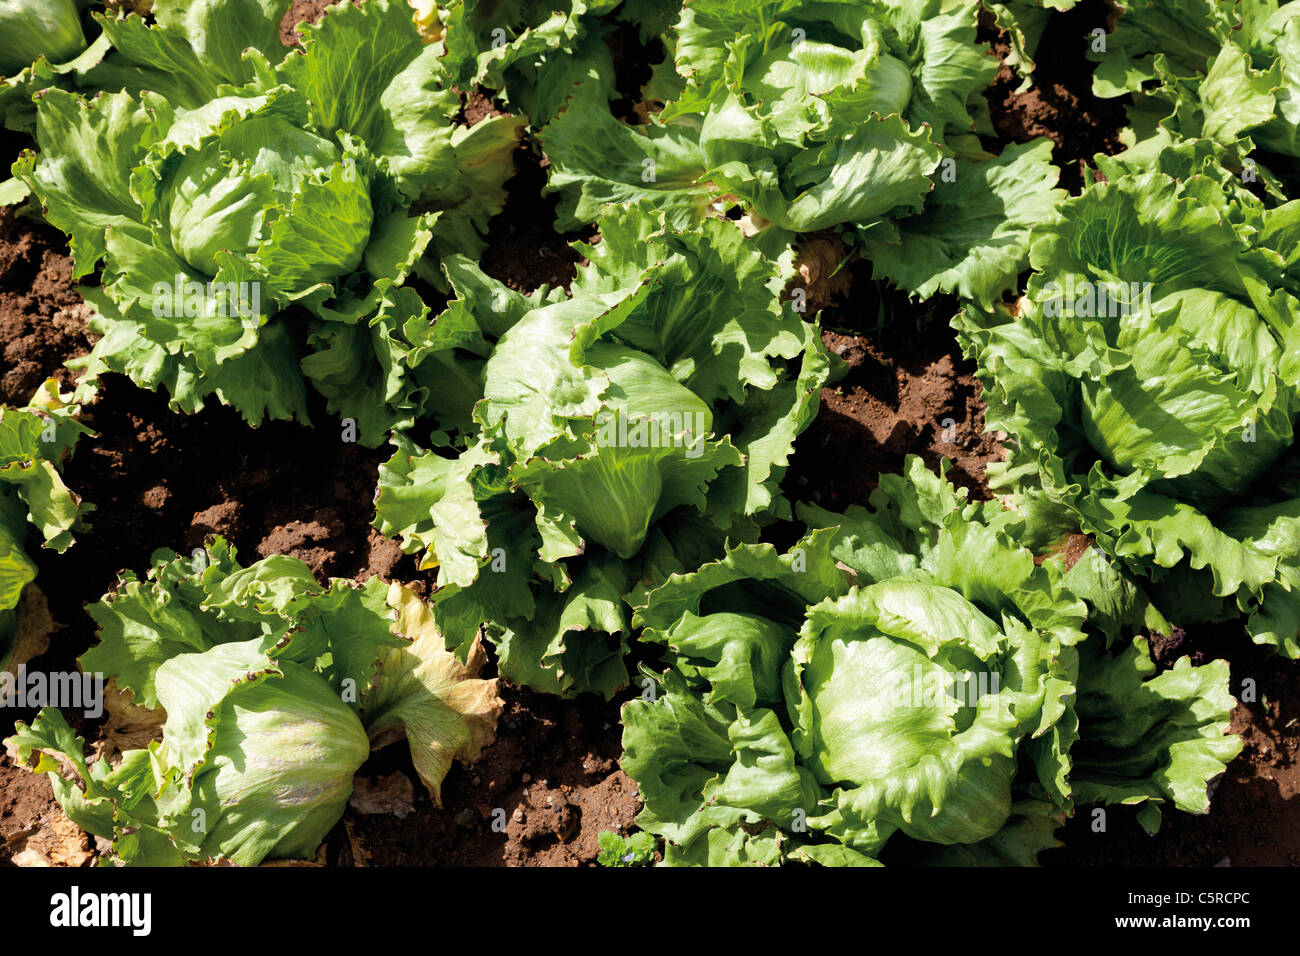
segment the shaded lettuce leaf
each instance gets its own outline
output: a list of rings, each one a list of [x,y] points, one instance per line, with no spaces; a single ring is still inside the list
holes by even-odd
[[[1064,845],[1056,836],[1056,831],[1065,823],[1067,813],[1050,802],[1027,797],[1013,802],[1006,824],[995,834],[977,843],[946,846],[916,841],[904,846],[900,840],[891,846],[891,864],[971,867],[976,866],[1009,866],[1030,867],[1037,866],[1039,852]]]
[[[1209,0],[1149,0],[1125,7],[1116,21],[1113,33],[1107,36],[1104,53],[1091,53],[1090,57],[1098,63],[1093,82],[1094,90],[1099,96],[1109,97],[1140,90],[1144,81],[1157,78],[1158,62],[1162,60],[1175,73],[1185,76],[1198,69],[1219,50],[1223,40],[1238,22],[1232,7]]]
[[[1220,660],[1196,667],[1185,656],[1158,676],[1145,640],[1139,637],[1116,655],[1094,643],[1082,657],[1077,708],[1080,720],[1080,740],[1071,753],[1073,797],[1081,804],[1101,802],[1156,808],[1139,816],[1145,823],[1159,821],[1161,804],[1169,803],[1181,811],[1204,814],[1210,809],[1207,784],[1219,776],[1242,749],[1242,739],[1225,733],[1236,702],[1229,692],[1228,662]]]
[[[18,665],[31,650],[20,648],[19,605],[26,587],[36,578],[37,566],[25,549],[32,529],[44,546],[61,552],[73,543],[73,532],[86,529],[85,515],[94,509],[64,484],[59,471],[80,436],[90,431],[76,419],[80,407],[70,403],[71,396],[60,394],[54,379],[46,380],[25,408],[0,407],[0,671]]]

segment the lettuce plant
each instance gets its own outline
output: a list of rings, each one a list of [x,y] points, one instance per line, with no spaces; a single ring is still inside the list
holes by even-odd
[[[1241,748],[1239,739],[1224,736],[1232,704],[1224,661],[1196,668],[1185,660],[1157,678],[1142,640],[1108,642],[1089,622],[1089,606],[1074,594],[1062,564],[1042,562],[1014,542],[1025,519],[992,503],[975,505],[912,457],[903,476],[884,475],[868,509],[854,507],[842,515],[800,506],[814,530],[783,555],[769,545],[738,545],[718,560],[641,592],[634,621],[666,649],[662,675],[647,669],[643,696],[624,705],[624,768],[638,783],[645,805],[637,823],[665,841],[665,864],[774,864],[792,860],[834,865],[873,865],[887,844],[912,844],[933,862],[1032,864],[1076,800],[1145,803],[1155,818],[1163,801],[1199,813],[1208,809],[1207,784]]]
[[[189,558],[160,550],[145,581],[126,572],[114,593],[87,609],[98,625],[100,641],[80,661],[85,673],[110,674],[136,705],[157,711],[162,736],[147,747],[87,763],[83,745],[58,711],[47,707],[30,727],[21,723],[5,746],[37,772],[48,772],[58,801],[74,824],[113,843],[111,860],[125,865],[168,865],[216,858],[253,866],[265,859],[310,857],[345,810],[355,774],[374,746],[406,736],[416,768],[436,802],[452,760],[472,761],[493,738],[501,706],[494,681],[478,679],[481,652],[462,665],[445,649],[427,607],[409,590],[372,578],[362,586],[339,578],[322,587],[298,559],[276,555],[242,568],[233,548],[217,537]]]
[[[1001,474],[1008,490],[1017,490],[1023,507],[1056,514],[1060,527],[1079,526],[1134,573],[1155,579],[1158,605],[1177,612],[1180,623],[1241,611],[1253,640],[1300,657],[1300,567],[1295,556],[1300,504],[1294,424],[1300,411],[1300,291],[1294,266],[1297,237],[1293,203],[1270,210],[1218,164],[1208,140],[1163,149],[1153,171],[1130,159],[1101,161],[1108,180],[1061,206],[1062,220],[1036,234],[1030,258],[1036,271],[1015,311],[968,306],[956,321],[965,349],[978,361],[989,407],[986,422],[1012,436],[1013,459]]]
[[[482,2],[478,0],[457,0],[442,6],[438,14],[446,51],[444,62],[450,74],[463,89],[476,84],[497,93],[510,107],[524,113],[539,128],[560,112],[574,84],[587,81],[599,84],[613,97],[614,59],[605,39],[620,20],[637,25],[642,40],[654,38],[665,31],[681,10],[681,0],[587,0]]]
[[[73,543],[73,531],[83,528],[83,515],[92,509],[64,484],[59,471],[79,437],[89,431],[74,419],[78,408],[58,393],[54,380],[45,383],[25,408],[0,408],[0,671],[13,663],[15,652],[24,657],[24,650],[15,647],[17,620],[15,611],[25,588],[35,579],[37,567],[25,550],[30,531],[34,526],[45,546],[61,553]]]
[[[437,322],[455,328],[474,322],[478,336],[448,378],[462,391],[459,438],[436,433],[432,449],[398,435],[398,454],[380,472],[377,526],[438,570],[437,619],[451,643],[464,648],[487,623],[505,677],[566,695],[592,689],[609,695],[628,680],[622,659],[630,629],[624,597],[641,579],[660,579],[718,552],[727,534],[753,537],[756,515],[789,513],[777,490],[795,438],[812,419],[830,364],[817,332],[778,297],[790,273],[790,257],[772,261],[749,245],[735,224],[716,219],[683,233],[670,229],[645,205],[610,211],[600,223],[601,242],[577,247],[590,259],[566,298],[560,289],[523,296],[491,282],[466,262],[448,262],[447,273],[459,296]]]
[[[190,413],[214,393],[255,425],[267,417],[306,419],[306,382],[328,397],[330,409],[358,422],[361,440],[373,444],[423,411],[425,387],[405,359],[429,347],[428,308],[405,281],[426,251],[478,252],[486,219],[500,207],[520,120],[497,116],[468,129],[452,124],[459,102],[439,64],[440,46],[423,44],[405,3],[374,0],[358,8],[345,3],[307,32],[303,51],[286,54],[277,37],[284,2],[247,4],[162,5],[155,25],[136,15],[99,19],[116,50],[89,75],[101,92],[92,99],[54,87],[38,98],[38,154],[27,154],[14,168],[45,209],[46,218],[69,235],[78,277],[102,265],[103,289],[86,292],[98,314],[91,324],[103,337],[84,364],[90,384],[101,371],[124,372],[145,388],[166,388],[175,407]]]
[[[1276,188],[1272,173],[1293,174],[1300,155],[1300,4],[1272,1],[1235,5],[1199,0],[1157,0],[1124,6],[1103,49],[1090,54],[1098,63],[1094,77],[1094,90],[1103,97],[1132,95],[1130,142],[1137,144],[1153,136],[1203,137],[1216,144],[1225,163],[1240,169],[1257,145],[1275,155],[1249,158],[1255,175]]]
[[[778,247],[798,234],[834,228],[859,242],[877,273],[920,297],[947,290],[988,301],[1012,286],[1025,261],[1028,227],[1050,216],[1060,196],[1047,140],[1009,147],[997,158],[983,151],[976,134],[991,131],[981,91],[992,80],[997,64],[975,40],[978,3],[899,5],[860,1],[807,4],[784,0],[751,3],[705,0],[686,4],[670,36],[677,89],[662,79],[655,88],[670,98],[642,127],[621,123],[610,114],[607,89],[596,79],[584,82],[541,137],[552,164],[548,189],[560,193],[560,225],[591,221],[601,205],[651,197],[679,229],[699,220],[715,207],[741,206],[761,240]]]

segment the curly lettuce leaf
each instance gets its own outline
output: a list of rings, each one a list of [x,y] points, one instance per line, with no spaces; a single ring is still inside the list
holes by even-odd
[[[1196,667],[1185,657],[1157,676],[1145,639],[1139,638],[1118,654],[1108,653],[1095,643],[1081,661],[1077,708],[1080,721],[1080,740],[1071,753],[1071,781],[1074,798],[1081,804],[1104,802],[1155,808],[1154,821],[1158,821],[1161,804],[1168,803],[1185,812],[1205,814],[1209,809],[1208,786],[1242,750],[1242,739],[1225,733],[1236,702],[1229,692],[1228,662],[1220,660]],[[1149,813],[1139,819],[1153,819]]]
[[[1187,169],[1185,180],[1162,171],[1131,173],[1119,161],[1109,166],[1122,175],[1061,206],[1062,218],[1035,234],[1030,258],[1035,274],[1014,318],[1006,309],[968,306],[955,322],[965,350],[978,361],[989,407],[988,424],[1012,435],[1017,474],[1134,573],[1153,579],[1156,605],[1186,614],[1207,601],[1186,599],[1202,588],[1205,597],[1233,599],[1252,618],[1247,628],[1258,639],[1294,656],[1298,647],[1283,597],[1275,614],[1260,602],[1286,590],[1292,488],[1261,485],[1269,471],[1292,455],[1300,373],[1297,363],[1296,286],[1277,247],[1288,250],[1289,220],[1267,212],[1257,198],[1231,185],[1209,153],[1194,146],[1174,150],[1166,165]],[[1161,588],[1185,588],[1179,601],[1161,599]]]
[[[437,435],[428,450],[399,435],[397,455],[381,471],[376,523],[439,573],[435,615],[447,641],[465,658],[482,624],[497,648],[504,676],[565,695],[593,689],[609,696],[628,680],[622,660],[630,630],[626,597],[640,582],[655,580],[717,554],[727,534],[754,535],[745,518],[786,508],[777,488],[797,434],[811,421],[829,364],[817,334],[779,295],[791,272],[788,253],[775,261],[749,245],[736,225],[718,220],[691,231],[675,231],[652,209],[642,204],[609,212],[602,221],[602,243],[578,246],[589,258],[566,298],[554,293],[521,297],[455,259],[446,271],[459,296],[437,322],[473,323],[479,335],[465,341],[483,363],[470,359],[465,384],[479,389],[464,407],[472,413],[457,439]]]

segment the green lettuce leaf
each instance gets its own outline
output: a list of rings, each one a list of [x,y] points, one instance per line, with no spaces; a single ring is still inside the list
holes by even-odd
[[[1223,733],[1236,703],[1228,691],[1229,677],[1226,660],[1195,667],[1185,656],[1158,676],[1149,656],[1147,642],[1140,637],[1119,654],[1108,653],[1095,643],[1081,661],[1078,706],[1081,739],[1072,752],[1071,780],[1075,799],[1082,804],[1105,802],[1154,808],[1154,820],[1158,822],[1160,805],[1170,803],[1181,811],[1204,814],[1210,810],[1205,782],[1218,777],[1243,748],[1242,739]]]
[[[1294,457],[1294,423],[1300,408],[1296,285],[1278,248],[1288,249],[1292,226],[1227,177],[1206,150],[1189,143],[1163,162],[1186,179],[1160,171],[1129,172],[1127,161],[1108,164],[1116,178],[1061,206],[1061,219],[1034,234],[1030,256],[1035,273],[1014,317],[1005,309],[968,306],[955,322],[964,348],[979,364],[989,406],[987,424],[1012,436],[1015,480],[1065,514],[1131,573],[1152,579],[1155,605],[1178,613],[1172,623],[1196,622],[1217,598],[1236,602],[1254,639],[1295,657],[1300,651],[1289,601],[1296,488],[1267,477]]]
[[[709,0],[684,6],[671,45],[679,85],[661,111],[647,113],[644,124],[632,125],[614,117],[600,75],[580,82],[563,110],[539,134],[551,162],[547,190],[558,194],[560,227],[578,228],[617,204],[652,202],[674,227],[683,230],[733,206],[742,209],[746,226],[770,252],[789,244],[794,234],[832,229],[855,237],[879,275],[920,297],[951,290],[989,302],[1011,287],[1027,263],[1029,231],[1052,217],[1061,197],[1046,141],[1013,147],[998,159],[983,152],[975,133],[993,133],[981,92],[992,80],[997,62],[976,42],[977,3],[933,1],[915,5],[798,4],[788,0],[749,3]]]
[[[25,408],[0,407],[0,672],[18,666],[31,649],[19,649],[18,606],[27,587],[36,578],[37,566],[27,552],[28,537],[33,529],[44,546],[61,552],[73,544],[73,532],[86,529],[85,515],[94,508],[66,486],[60,472],[80,436],[91,431],[76,420],[80,407],[69,402],[71,396],[59,394],[55,380],[46,380]]]
[[[103,287],[91,325],[103,336],[86,359],[81,396],[88,397],[102,371],[124,372],[144,387],[166,389],[175,408],[194,412],[214,393],[255,425],[268,418],[307,418],[306,383],[321,383],[332,410],[359,426],[359,440],[372,446],[425,413],[431,391],[414,368],[430,352],[452,352],[427,330],[423,304],[399,292],[425,252],[473,251],[491,216],[500,211],[522,120],[500,116],[471,131],[455,127],[459,101],[434,45],[425,46],[406,3],[389,0],[342,7],[305,32],[302,50],[289,54],[277,39],[287,0],[199,0],[165,5],[153,23],[136,14],[99,18],[114,51],[78,77],[76,92],[53,87],[35,103],[38,151],[24,156],[14,171],[54,225],[68,234],[79,277],[102,265]]]

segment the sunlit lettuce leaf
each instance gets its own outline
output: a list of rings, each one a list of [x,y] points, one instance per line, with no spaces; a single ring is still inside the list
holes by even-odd
[[[1123,173],[1061,206],[1062,218],[1036,232],[1029,257],[1035,273],[1014,317],[1005,309],[968,306],[956,321],[965,348],[979,363],[989,405],[988,426],[1009,432],[1027,480],[1132,572],[1154,579],[1156,603],[1177,623],[1197,620],[1209,598],[1235,600],[1254,639],[1296,657],[1300,650],[1288,588],[1294,577],[1295,482],[1270,480],[1294,455],[1294,421],[1300,409],[1296,283],[1284,257],[1296,227],[1283,210],[1267,211],[1259,200],[1212,171],[1212,158],[1194,150],[1179,150],[1173,162],[1203,157],[1211,166],[1191,167],[1181,181],[1161,171]],[[1161,600],[1161,587],[1207,600]]]
[[[1041,139],[1023,146],[1010,144],[998,158],[979,162],[947,159],[923,212],[897,222],[897,236],[867,234],[863,248],[877,275],[886,277],[923,299],[939,292],[956,292],[964,298],[990,304],[1011,288],[1028,263],[1030,230],[1052,218],[1065,192],[1054,188],[1059,173],[1051,163],[1051,142]]]
[[[432,611],[410,590],[394,583],[389,589],[387,603],[397,611],[395,631],[411,640],[411,644],[390,649],[380,663],[361,712],[373,746],[382,746],[386,740],[404,735],[407,740],[416,769],[436,803],[441,804],[441,784],[454,759],[470,764],[494,738],[497,720],[504,706],[497,695],[497,682],[476,677],[485,660],[480,647],[464,665],[448,649],[434,622]]]
[[[477,0],[456,0],[447,4],[442,19],[444,25],[445,63],[454,80],[465,90],[476,84],[496,92],[510,105],[527,115],[538,127],[551,119],[561,108],[573,84],[592,78],[613,92],[613,59],[603,39],[614,27],[610,14],[621,5],[615,0],[563,0],[559,3],[543,3],[536,0],[509,0],[503,3],[484,3]],[[634,11],[619,10],[621,17],[647,25]],[[665,0],[657,5],[672,13],[681,3]]]
[[[547,190],[560,194],[559,224],[570,229],[600,217],[603,206],[649,201],[681,230],[736,205],[770,251],[788,244],[794,234],[833,229],[857,238],[878,273],[920,298],[951,290],[989,302],[1011,287],[1026,264],[1029,229],[1052,216],[1061,197],[1046,141],[1013,147],[996,159],[982,150],[976,133],[993,133],[980,92],[991,82],[997,65],[976,40],[978,5],[971,3],[801,5],[788,0],[747,3],[709,0],[685,5],[670,46],[681,88],[635,126],[616,117],[599,82],[583,81],[540,136],[551,162]]]
[[[135,14],[99,18],[115,50],[98,66],[78,77],[79,90],[51,88],[36,101],[37,151],[23,156],[14,171],[53,224],[68,234],[78,277],[102,266],[103,290],[93,325],[104,335],[84,364],[83,398],[103,371],[123,372],[145,387],[166,389],[175,408],[194,412],[213,393],[255,425],[269,417],[306,419],[306,382],[321,382],[332,410],[352,420],[362,442],[376,446],[391,428],[412,424],[430,395],[412,368],[429,353],[453,349],[422,332],[423,307],[397,294],[425,253],[476,252],[488,219],[501,208],[522,120],[498,116],[469,131],[454,125],[460,102],[439,59],[440,46],[423,44],[407,4],[393,0],[341,6],[305,32],[301,50],[290,53],[278,42],[284,0],[205,0],[165,5],[153,22]]]

